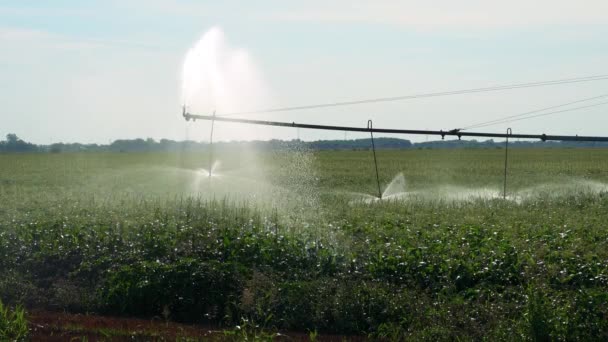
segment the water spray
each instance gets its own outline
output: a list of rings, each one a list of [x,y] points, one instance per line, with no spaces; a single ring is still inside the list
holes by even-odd
[[[209,144],[209,149],[208,172],[208,177],[211,178],[214,164],[213,166],[213,156],[214,158],[213,151],[213,143],[214,125],[216,116],[216,112],[214,111],[212,116],[211,117],[211,124]],[[185,120],[190,122],[191,118],[194,123],[196,121],[196,117],[194,117],[190,114],[187,111],[185,104],[182,107],[182,115],[185,119]]]

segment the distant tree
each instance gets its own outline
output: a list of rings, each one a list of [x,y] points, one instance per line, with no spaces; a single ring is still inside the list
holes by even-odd
[[[20,140],[17,135],[13,133],[10,133],[6,135],[6,140],[7,144],[15,144]]]
[[[59,143],[48,145],[37,145],[23,141],[14,133],[6,134],[6,141],[0,141],[0,152],[35,152],[42,151],[54,153],[63,152],[73,152],[114,151],[119,152],[170,151],[206,151],[210,146],[206,143],[187,140],[183,141],[177,141],[165,139],[161,139],[157,142],[153,138],[116,140],[108,145],[69,143]],[[324,140],[307,142],[298,140],[286,141],[282,140],[217,142],[214,148],[229,149],[236,149],[246,146],[256,149],[269,150],[278,150],[304,147],[314,150],[367,150],[371,148],[371,139],[339,140]],[[483,149],[504,148],[504,142],[491,140],[480,141],[472,140],[444,140],[415,143],[404,139],[380,137],[375,139],[376,149],[408,149],[412,148],[421,149]],[[608,142],[590,142],[514,141],[510,144],[515,148],[557,148],[608,147]]]
[[[6,141],[0,144],[0,151],[9,152],[30,152],[37,151],[38,147],[35,145],[24,141],[19,139],[17,135],[13,133],[6,134]]]
[[[58,153],[62,152],[62,148],[61,144],[52,144],[49,149],[49,152],[52,153]]]

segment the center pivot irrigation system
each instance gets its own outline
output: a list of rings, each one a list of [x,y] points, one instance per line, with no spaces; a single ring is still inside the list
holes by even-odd
[[[210,140],[212,145],[214,121],[218,121],[247,124],[310,129],[351,132],[366,132],[370,133],[371,139],[371,145],[374,159],[376,180],[378,191],[378,197],[382,199],[382,192],[380,186],[378,168],[373,133],[380,133],[404,134],[423,135],[432,135],[441,136],[443,140],[447,136],[452,136],[460,138],[465,137],[478,137],[505,138],[505,164],[504,179],[503,198],[507,197],[508,146],[509,147],[509,138],[524,139],[538,139],[542,141],[568,141],[591,142],[608,142],[608,137],[600,136],[557,135],[537,134],[513,134],[510,128],[504,133],[472,132],[466,132],[459,129],[454,129],[446,131],[442,130],[423,130],[401,129],[373,128],[372,120],[368,120],[366,127],[339,126],[308,124],[288,122],[257,120],[237,118],[228,118],[214,115],[197,115],[188,113],[185,106],[182,107],[182,115],[186,121],[207,120],[212,122]],[[211,167],[209,172],[211,177]]]

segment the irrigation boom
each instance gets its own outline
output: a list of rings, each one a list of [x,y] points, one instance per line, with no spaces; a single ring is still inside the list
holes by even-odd
[[[300,123],[258,120],[235,118],[228,118],[220,116],[198,115],[188,113],[184,107],[182,115],[187,121],[192,120],[207,120],[270,126],[288,127],[310,129],[340,131],[345,131],[375,133],[409,134],[418,135],[436,135],[445,138],[445,136],[466,137],[514,138],[527,139],[539,139],[543,141],[571,141],[608,142],[608,136],[549,135],[545,134],[522,134],[500,133],[474,132],[467,132],[459,129],[447,130],[449,131],[398,129],[376,128],[370,126],[366,127],[335,126],[329,125],[304,124]]]

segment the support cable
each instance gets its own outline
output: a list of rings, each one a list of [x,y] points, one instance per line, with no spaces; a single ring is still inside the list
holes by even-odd
[[[506,90],[546,86],[574,83],[608,80],[608,74],[603,75],[599,75],[544,81],[502,85],[467,89],[407,95],[388,97],[382,97],[358,100],[315,104],[298,106],[271,108],[258,110],[246,111],[224,113],[217,116],[225,116],[244,115],[291,111],[315,109],[333,107],[358,105],[363,104],[383,102],[390,102],[413,99],[454,95],[484,92],[488,92]]]
[[[549,112],[520,118],[502,121],[484,125],[477,126],[476,128],[480,128],[485,127],[492,126],[500,124],[510,123],[534,118],[546,116],[567,112],[595,107],[604,105],[608,105],[608,102],[603,102],[599,103],[590,105],[571,108],[562,110],[554,111]]]
[[[570,102],[534,110],[518,114],[506,116],[501,118],[496,119],[482,122],[475,124],[470,125],[463,128],[460,130],[467,130],[473,128],[477,128],[490,126],[496,124],[511,122],[510,118],[511,119],[518,118],[526,116],[537,113],[544,112],[548,110],[564,107],[574,104],[593,100],[608,97],[608,93],[603,95],[601,95],[583,99]],[[541,115],[560,113],[566,111],[576,110],[589,107],[579,107],[575,108],[569,109],[562,111],[552,112],[543,114]],[[606,103],[600,103],[595,105],[602,105]],[[531,116],[530,118],[537,117],[535,116]],[[517,121],[516,119],[511,121]]]

